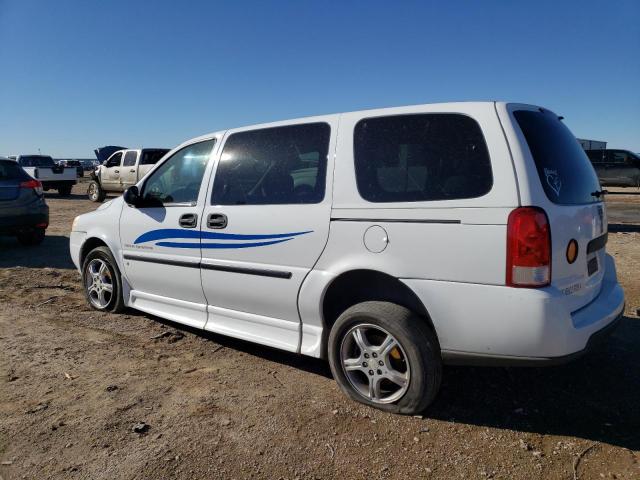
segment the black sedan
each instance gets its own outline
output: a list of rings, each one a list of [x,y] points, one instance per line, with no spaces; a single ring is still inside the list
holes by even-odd
[[[0,158],[0,235],[15,236],[22,245],[37,245],[43,241],[49,222],[49,209],[44,200],[42,185],[39,181],[32,178],[14,161]]]

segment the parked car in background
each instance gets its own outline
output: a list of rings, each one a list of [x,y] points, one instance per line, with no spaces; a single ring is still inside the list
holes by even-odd
[[[640,187],[640,155],[627,150],[617,149],[605,149],[603,150],[586,150],[586,153],[594,167],[596,171],[601,184],[605,186]]]
[[[384,410],[408,414],[421,413],[437,395],[444,364],[542,365],[568,361],[583,353],[614,328],[624,311],[624,295],[617,279],[614,259],[606,253],[607,217],[598,178],[575,137],[554,112],[536,106],[495,102],[471,102],[412,106],[326,115],[221,131],[190,140],[167,154],[145,177],[108,204],[74,220],[70,237],[70,256],[80,272],[87,301],[96,310],[119,312],[126,306],[197,328],[327,360],[341,389],[353,399]]]
[[[44,192],[54,188],[62,196],[69,196],[73,187],[77,182],[77,167],[64,167],[56,164],[51,156],[39,155],[18,155],[8,157],[14,160],[33,178],[41,182]]]
[[[77,171],[77,176],[81,179],[84,175],[84,169],[80,161],[79,160],[69,159],[61,159],[57,161],[58,165],[65,167],[75,167]]]
[[[127,149],[119,150],[110,155],[91,175],[92,180],[87,191],[90,200],[96,202],[102,202],[109,192],[120,193],[138,182],[170,149],[146,148],[144,149]]]
[[[0,156],[0,235],[7,236],[15,236],[22,245],[35,245],[42,242],[45,236],[45,232],[49,222],[49,211],[45,201],[41,182],[33,178],[14,161]]]
[[[81,159],[80,162],[85,172],[90,172],[100,165],[100,163],[98,160],[88,159]]]

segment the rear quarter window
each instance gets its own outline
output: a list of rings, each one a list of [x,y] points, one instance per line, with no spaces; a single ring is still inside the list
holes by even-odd
[[[538,175],[546,195],[555,204],[572,205],[598,202],[598,197],[591,194],[600,190],[599,180],[589,159],[579,143],[572,133],[556,115],[549,111],[542,109],[538,110],[515,110],[513,114],[526,140],[535,164]]]
[[[468,116],[460,114],[411,114],[363,119],[356,126],[354,132],[354,155],[357,187],[361,196],[369,202],[411,202],[473,198],[483,196],[491,190],[493,179],[489,154],[481,129],[477,122]]]

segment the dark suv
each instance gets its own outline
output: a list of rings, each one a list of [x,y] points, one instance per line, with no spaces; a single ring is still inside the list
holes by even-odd
[[[19,242],[24,245],[36,245],[41,243],[45,236],[45,232],[49,222],[49,210],[43,196],[43,190],[41,182],[30,177],[15,161],[0,158],[0,235],[16,236]]]
[[[591,161],[603,186],[627,186],[640,187],[640,156],[632,152],[626,150],[610,149],[604,150],[586,150],[587,155]]]

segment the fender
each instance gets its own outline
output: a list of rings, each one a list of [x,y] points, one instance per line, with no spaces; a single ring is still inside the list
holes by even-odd
[[[82,215],[78,217],[76,230],[86,232],[86,236],[80,248],[81,253],[87,242],[93,239],[97,239],[104,243],[111,251],[121,273],[121,277],[123,288],[123,296],[126,306],[129,302],[129,293],[131,289],[130,284],[125,274],[124,262],[119,235],[120,227],[119,222],[123,204],[122,196],[115,199],[100,206],[98,209],[91,213],[91,224],[84,228]],[[80,264],[79,269],[83,268]]]

